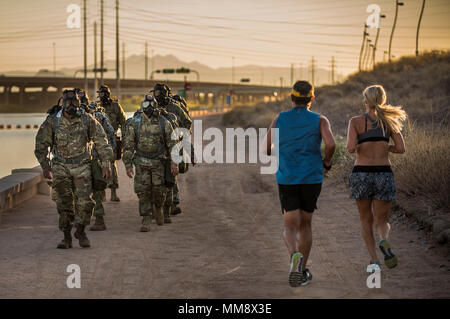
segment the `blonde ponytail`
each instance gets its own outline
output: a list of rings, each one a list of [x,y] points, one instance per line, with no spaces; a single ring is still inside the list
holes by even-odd
[[[403,122],[406,120],[407,116],[406,112],[402,108],[402,106],[393,106],[386,104],[386,94],[384,88],[380,85],[374,85],[368,87],[363,91],[363,95],[368,104],[371,109],[374,109],[375,113],[377,116],[377,122],[378,126],[382,128],[384,135],[387,130],[390,130],[394,133],[400,133],[403,127]]]

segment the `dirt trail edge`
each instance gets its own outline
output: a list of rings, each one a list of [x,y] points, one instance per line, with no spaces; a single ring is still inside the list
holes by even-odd
[[[71,250],[56,250],[61,234],[57,228],[57,215],[54,203],[47,197],[39,195],[4,216],[0,229],[0,298],[413,298],[450,297],[450,273],[447,259],[417,240],[418,232],[402,224],[393,223],[391,241],[399,259],[399,266],[391,271],[383,267],[380,289],[367,289],[366,280],[368,275],[365,271],[369,258],[360,235],[358,213],[345,188],[336,188],[325,182],[313,221],[313,247],[309,265],[314,277],[312,283],[306,287],[292,288],[287,285],[288,257],[282,237],[282,220],[274,175],[260,175],[258,165],[242,164],[198,165],[180,178],[180,184],[183,214],[173,217],[173,223],[159,227],[153,223],[151,233],[139,233],[138,199],[133,192],[133,181],[127,178],[120,161],[120,203],[105,202],[107,232],[88,232],[92,247],[88,249],[80,249],[76,240]],[[65,283],[69,275],[66,271],[69,264],[78,264],[81,270],[81,289],[69,289]],[[203,127],[220,127],[220,116],[204,118]]]

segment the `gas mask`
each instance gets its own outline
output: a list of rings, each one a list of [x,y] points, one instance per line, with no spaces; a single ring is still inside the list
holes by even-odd
[[[81,116],[80,101],[77,94],[75,90],[65,90],[63,93],[63,108],[66,113],[72,118]]]
[[[108,86],[104,85],[103,85],[99,88],[98,92],[100,100],[102,103],[103,104],[109,104],[110,100],[110,90]]]
[[[151,92],[153,92],[154,97],[158,105],[158,106],[165,107],[169,102],[170,90],[166,85],[162,84],[156,84],[154,88]]]
[[[80,100],[81,105],[86,105],[86,107],[89,103],[89,100],[87,95],[84,90],[79,90],[78,93],[77,93]]]
[[[145,95],[144,99],[141,104],[143,112],[149,117],[152,115],[156,108],[156,102],[152,95]]]

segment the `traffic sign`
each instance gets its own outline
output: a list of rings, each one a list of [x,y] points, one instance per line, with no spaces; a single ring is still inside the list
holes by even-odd
[[[176,68],[176,73],[190,73],[190,69],[182,67],[177,69]]]
[[[187,92],[188,91],[192,89],[192,84],[190,83],[185,83],[184,88]]]

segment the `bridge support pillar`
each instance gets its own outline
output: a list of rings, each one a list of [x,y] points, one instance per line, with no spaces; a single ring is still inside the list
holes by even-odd
[[[25,86],[23,85],[22,84],[19,88],[19,105],[20,107],[24,107],[25,97]]]
[[[43,100],[41,100],[41,105],[42,103],[46,106],[48,106],[49,102],[48,86],[43,86],[42,88],[42,92]]]
[[[4,88],[4,94],[5,98],[4,99],[4,103],[7,105],[9,105],[10,98],[10,94],[11,88],[12,87],[6,86]]]

